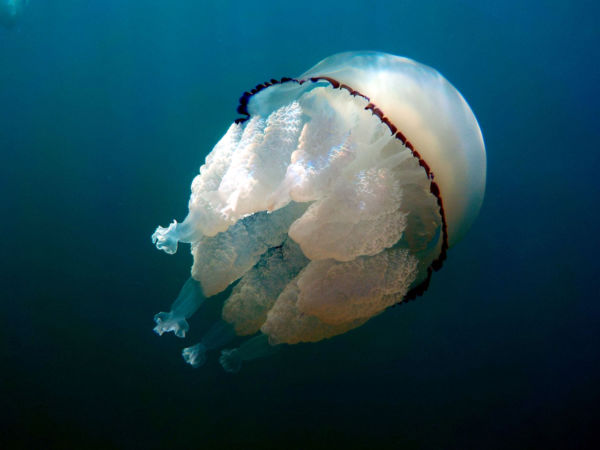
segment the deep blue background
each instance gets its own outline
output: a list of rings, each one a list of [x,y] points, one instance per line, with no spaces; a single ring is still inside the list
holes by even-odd
[[[591,448],[598,444],[600,385],[599,193],[599,9],[597,1],[309,1],[299,2],[109,1],[97,2],[34,0],[14,29],[0,29],[0,214],[3,240],[0,249],[0,448],[366,448]],[[185,249],[172,258],[155,250],[149,240],[155,226],[185,216],[191,180],[206,155],[234,118],[239,94],[270,77],[296,76],[332,52],[371,48],[411,57],[439,69],[465,96],[480,121],[488,151],[488,186],[480,217],[464,241],[451,250],[444,269],[435,275],[429,291],[418,301],[390,310],[352,333],[315,345],[300,345],[248,365],[235,377],[223,372],[213,356],[205,368],[193,371],[178,355],[183,341],[152,333],[152,314],[168,307],[188,273],[191,257]],[[210,319],[194,317],[190,342],[195,342]]]

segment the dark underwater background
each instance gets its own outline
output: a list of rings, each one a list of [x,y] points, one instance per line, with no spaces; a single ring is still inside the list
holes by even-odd
[[[600,387],[599,178],[599,3],[594,1],[302,1],[119,1],[32,0],[12,28],[0,28],[0,282],[0,448],[101,449],[239,448],[476,449],[598,448]],[[185,341],[152,333],[154,313],[167,309],[190,272],[191,256],[185,246],[173,257],[156,250],[149,239],[156,226],[186,216],[191,181],[208,152],[237,116],[235,111],[240,93],[272,77],[297,76],[329,54],[365,48],[407,56],[437,68],[463,93],[479,120],[488,151],[487,191],[481,214],[463,241],[450,250],[444,268],[434,275],[428,292],[416,301],[389,310],[355,331],[318,344],[293,346],[269,358],[247,363],[237,375],[224,373],[213,351],[205,367],[195,370],[182,361],[180,349],[197,341],[218,312],[217,302],[191,321],[191,334]]]

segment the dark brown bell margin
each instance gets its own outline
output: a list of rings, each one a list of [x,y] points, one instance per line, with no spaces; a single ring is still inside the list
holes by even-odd
[[[259,92],[273,85],[291,82],[301,85],[308,81],[313,82],[326,81],[335,89],[347,90],[350,95],[362,97],[368,103],[364,109],[369,110],[387,126],[394,137],[402,142],[411,152],[425,171],[430,182],[430,192],[436,197],[442,221],[442,244],[439,256],[428,266],[426,279],[417,286],[413,287],[403,298],[399,304],[412,300],[421,295],[427,290],[432,276],[433,271],[437,271],[441,268],[446,257],[448,246],[448,237],[446,217],[441,194],[438,184],[434,180],[434,175],[430,167],[406,137],[376,105],[372,103],[368,97],[347,85],[329,77],[321,76],[307,79],[296,79],[285,77],[278,80],[274,79],[258,85],[250,91],[244,92],[240,98],[237,112],[245,117],[236,119],[234,123],[241,124],[251,118],[247,108],[250,98]]]

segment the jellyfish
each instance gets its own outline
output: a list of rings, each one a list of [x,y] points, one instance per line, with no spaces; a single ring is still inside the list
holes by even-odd
[[[280,347],[300,343],[313,343],[351,331],[392,306],[412,300],[425,293],[433,273],[441,268],[449,249],[464,236],[479,212],[483,200],[486,175],[486,157],[482,135],[475,116],[461,94],[436,70],[407,58],[379,52],[345,52],[328,57],[297,78],[272,79],[242,94],[237,111],[240,115],[214,147],[192,182],[188,216],[181,222],[157,228],[151,238],[158,249],[175,254],[179,243],[190,244],[193,260],[190,283],[181,290],[187,300],[176,301],[170,312],[156,315],[157,332],[170,331],[183,338],[189,317],[203,298],[208,300],[232,286],[222,306],[221,320],[230,327],[218,325],[201,346],[184,348],[183,358],[193,366],[204,362],[205,350],[233,340],[247,338],[238,348],[223,350],[219,359],[225,371],[236,372],[244,362],[268,355]]]
[[[13,27],[18,17],[23,11],[25,7],[29,0],[0,0],[0,24],[8,28]]]

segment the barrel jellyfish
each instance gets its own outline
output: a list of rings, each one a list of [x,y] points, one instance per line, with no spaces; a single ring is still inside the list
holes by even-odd
[[[319,341],[353,330],[391,306],[414,299],[425,291],[434,271],[440,270],[448,249],[465,235],[477,215],[483,200],[486,174],[486,157],[482,135],[474,114],[460,93],[436,70],[409,59],[379,52],[346,52],[326,58],[298,78],[272,79],[241,95],[235,121],[211,151],[192,183],[188,214],[184,221],[157,228],[151,239],[158,248],[172,255],[180,242],[191,244],[193,259],[191,275],[169,311],[156,314],[154,331],[184,337],[189,327],[187,319],[210,298],[234,285],[222,307],[222,316],[200,342],[183,350],[184,360],[195,367],[203,364],[208,351],[225,346],[236,337],[249,336],[238,348],[222,350],[220,360],[224,369],[233,373],[245,362],[271,353],[284,344]]]

